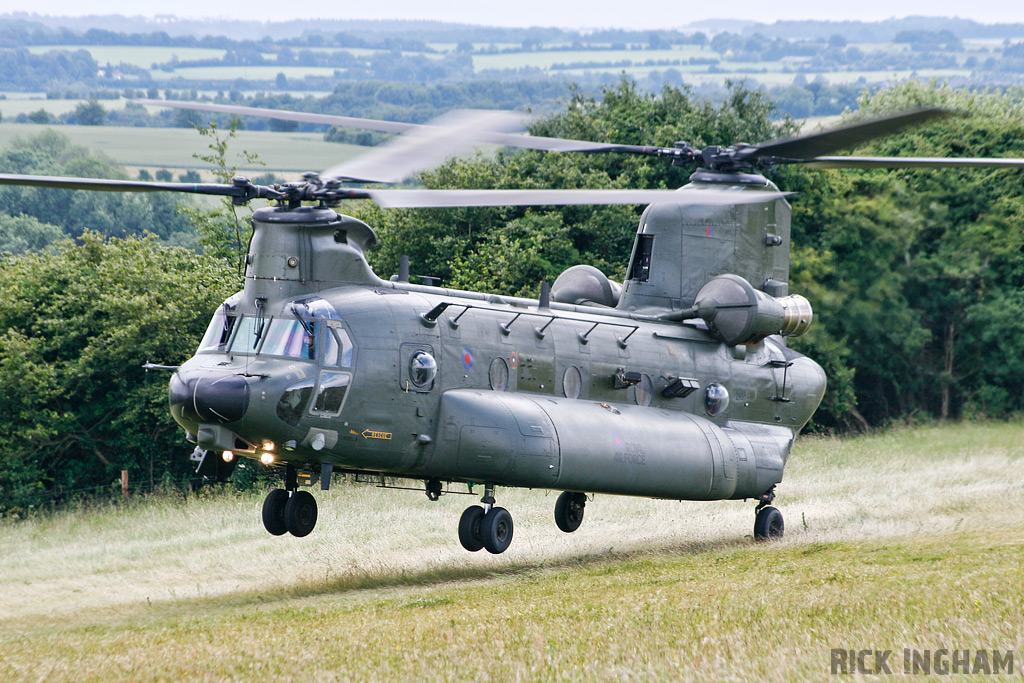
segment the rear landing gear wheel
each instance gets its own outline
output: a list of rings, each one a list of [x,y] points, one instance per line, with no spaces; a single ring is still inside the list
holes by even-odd
[[[485,549],[492,554],[499,554],[504,552],[510,545],[513,535],[513,521],[511,515],[505,508],[495,507],[485,514],[480,526],[481,535]]]
[[[317,519],[317,505],[314,496],[306,491],[294,491],[288,499],[284,509],[284,518],[288,532],[297,537],[305,537],[314,529]]]
[[[475,505],[466,508],[461,517],[459,523],[458,532],[460,543],[467,551],[476,552],[480,550],[484,547],[484,543],[481,533],[481,523],[485,515],[484,509],[480,506]]]
[[[578,529],[583,521],[584,509],[586,502],[586,494],[575,492],[563,492],[558,498],[555,505],[554,514],[556,524],[562,532],[570,533]]]
[[[777,508],[770,506],[766,506],[759,509],[756,516],[754,528],[754,538],[758,541],[772,541],[781,539],[784,534],[784,522],[782,514]]]
[[[279,536],[285,534],[288,530],[285,520],[285,507],[289,500],[289,496],[287,491],[283,489],[275,489],[268,493],[265,499],[262,509],[262,515],[263,523],[267,531],[272,535]]]

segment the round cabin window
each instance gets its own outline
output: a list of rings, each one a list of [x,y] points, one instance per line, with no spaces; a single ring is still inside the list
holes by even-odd
[[[707,385],[705,392],[705,407],[708,414],[713,417],[722,414],[727,408],[729,404],[729,395],[727,389],[721,384],[716,382],[712,382]]]
[[[435,379],[437,372],[437,363],[433,356],[425,351],[418,351],[411,357],[409,371],[410,379],[414,385],[421,388],[428,387]]]

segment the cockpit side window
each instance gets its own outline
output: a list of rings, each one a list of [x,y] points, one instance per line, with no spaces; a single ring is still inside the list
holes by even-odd
[[[222,352],[226,351],[238,318],[236,308],[242,293],[236,293],[221,304],[215,313],[206,331],[197,351]]]
[[[352,367],[354,347],[346,330],[331,321],[324,329],[325,352],[324,361],[324,366],[333,366]]]
[[[237,320],[237,316],[233,314],[226,314],[222,307],[213,317],[198,348],[199,352],[207,351],[220,352],[226,351],[230,338]]]
[[[339,414],[343,406],[349,384],[352,376],[347,373],[329,372],[325,371],[321,373],[320,380],[316,393],[315,400],[310,412],[317,414],[335,415]]]

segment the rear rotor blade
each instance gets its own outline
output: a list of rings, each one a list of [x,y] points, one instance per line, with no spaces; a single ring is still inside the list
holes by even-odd
[[[870,140],[892,134],[911,126],[916,126],[932,120],[949,116],[951,112],[936,108],[924,108],[848,125],[828,131],[738,149],[735,156],[739,159],[750,159],[756,157],[778,157],[782,160],[808,159],[821,156],[842,149],[851,148]]]
[[[993,168],[1024,167],[1024,159],[984,158],[942,158],[906,157],[820,157],[798,162],[802,167],[814,169],[849,169],[902,168],[938,168],[989,167]]]

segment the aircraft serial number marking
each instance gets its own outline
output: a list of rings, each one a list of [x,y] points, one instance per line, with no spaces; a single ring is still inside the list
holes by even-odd
[[[367,439],[373,439],[392,440],[392,433],[386,432],[367,430],[362,431],[362,436]]]

